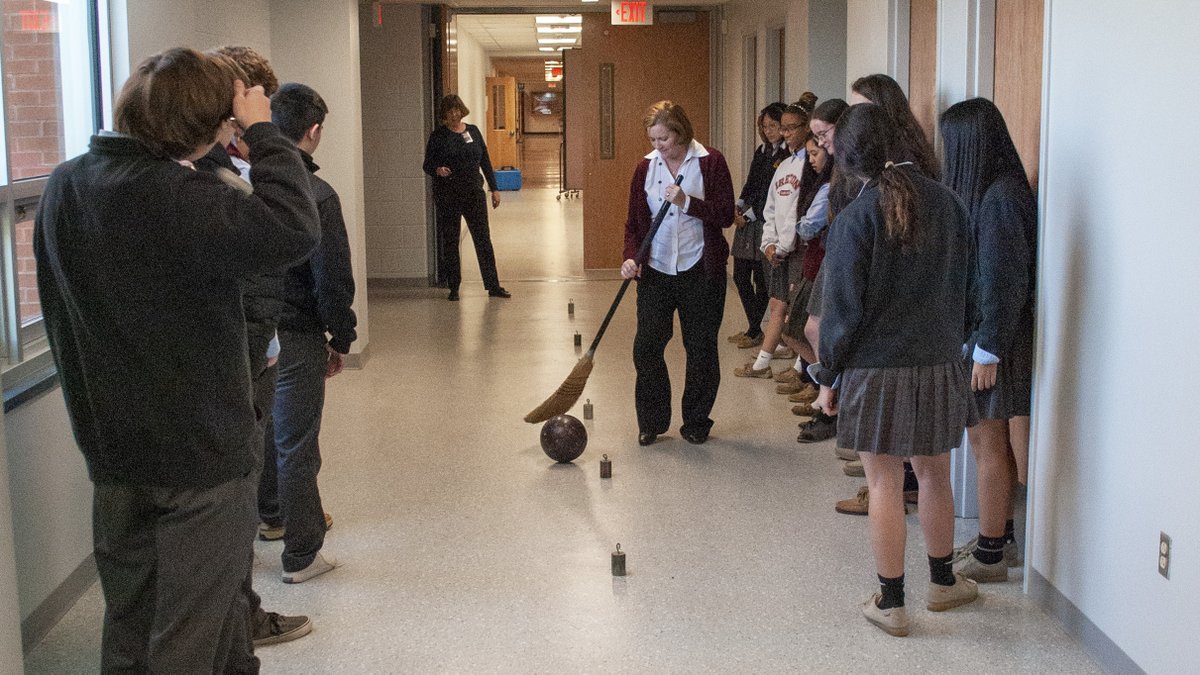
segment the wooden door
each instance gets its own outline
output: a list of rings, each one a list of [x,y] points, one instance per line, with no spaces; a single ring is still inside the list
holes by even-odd
[[[487,134],[486,141],[490,158],[494,167],[510,166],[519,168],[517,145],[518,138],[517,117],[518,111],[516,78],[509,76],[487,77]]]
[[[993,100],[1002,113],[1021,158],[1031,183],[1036,191],[1038,180],[1040,144],[1044,0],[1005,0],[997,3],[996,12],[994,95]]]
[[[567,162],[573,179],[581,178],[584,190],[583,218],[584,269],[618,269],[623,259],[624,229],[632,175],[640,159],[651,150],[642,119],[650,104],[667,98],[682,105],[693,126],[696,139],[710,146],[715,142],[710,136],[710,106],[709,13],[701,11],[656,11],[653,26],[612,26],[607,15],[600,13],[584,13],[582,47],[567,60],[571,94],[567,99]],[[663,45],[675,45],[678,49],[666,49]]]

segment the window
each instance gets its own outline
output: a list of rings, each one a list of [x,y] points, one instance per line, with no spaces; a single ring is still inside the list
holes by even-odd
[[[46,348],[33,254],[33,226],[37,205],[49,174],[57,164],[86,150],[89,137],[99,128],[101,91],[99,83],[99,16],[107,8],[102,0],[2,0],[2,25],[0,29],[0,107],[3,111],[3,131],[0,141],[0,236],[3,253],[0,264],[3,310],[0,314],[0,354],[3,358],[3,385],[6,398],[52,367]]]

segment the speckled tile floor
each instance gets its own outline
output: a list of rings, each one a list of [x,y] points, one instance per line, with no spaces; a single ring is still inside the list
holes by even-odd
[[[729,293],[721,348],[723,378],[711,440],[701,447],[684,443],[675,430],[649,448],[637,447],[632,405],[633,297],[627,298],[599,349],[585,395],[595,406],[587,450],[573,465],[556,465],[538,447],[538,428],[520,419],[559,385],[579,356],[571,342],[575,330],[591,338],[620,283],[608,275],[578,270],[578,202],[555,202],[553,190],[508,193],[494,223],[501,274],[512,300],[489,300],[481,288],[464,287],[462,302],[451,305],[437,289],[386,290],[370,295],[370,357],[365,368],[331,380],[324,426],[321,483],[325,505],[336,519],[326,545],[344,566],[299,586],[279,582],[279,543],[258,542],[255,581],[268,609],[312,615],[316,629],[302,640],[259,650],[265,673],[557,672],[1023,672],[1094,673],[1101,669],[1021,592],[1020,569],[1007,584],[985,585],[979,602],[938,615],[923,610],[927,566],[915,514],[909,517],[910,638],[890,638],[861,619],[858,605],[875,587],[864,518],[835,514],[833,501],[852,495],[862,480],[844,477],[830,442],[795,444],[796,420],[770,383],[730,375],[748,355],[723,340],[739,326],[736,293]],[[26,659],[31,674],[96,671],[102,602],[97,584]],[[628,554],[628,577],[611,577],[609,553],[618,541]],[[667,351],[671,372],[681,382],[683,351],[677,339]],[[613,479],[600,480],[598,460],[605,452],[614,462]],[[974,522],[959,522],[960,542],[972,534]],[[478,274],[467,245],[465,275]],[[568,318],[566,302],[573,297],[577,313]]]

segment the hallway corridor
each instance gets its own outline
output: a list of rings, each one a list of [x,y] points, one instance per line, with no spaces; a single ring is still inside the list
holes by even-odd
[[[258,650],[266,673],[871,672],[980,673],[1099,673],[1080,647],[1021,593],[1021,569],[1006,584],[981,585],[981,601],[939,615],[924,610],[927,566],[915,513],[908,518],[910,638],[891,638],[862,620],[858,605],[876,588],[864,518],[835,514],[832,502],[853,495],[863,480],[844,477],[832,443],[795,444],[796,420],[770,382],[734,378],[731,371],[748,356],[722,339],[739,327],[736,292],[729,292],[720,348],[722,381],[711,441],[699,447],[685,443],[674,428],[653,447],[637,447],[631,357],[635,297],[627,296],[602,344],[585,395],[595,406],[587,450],[574,464],[556,465],[540,451],[537,427],[520,419],[557,387],[579,357],[571,339],[577,330],[588,343],[619,286],[615,271],[585,275],[580,260],[580,201],[555,201],[555,189],[508,192],[492,223],[501,277],[513,299],[488,299],[466,242],[462,302],[446,302],[443,289],[390,288],[370,292],[371,344],[365,369],[337,376],[329,385],[322,441],[321,494],[335,521],[325,543],[343,567],[301,585],[280,583],[279,542],[257,542],[255,582],[268,610],[312,615],[315,629],[301,640]],[[27,659],[28,673],[94,672],[97,668],[102,601],[95,585]],[[684,351],[676,338],[668,349],[677,413]],[[628,554],[629,577],[611,577],[608,555],[618,541]],[[614,461],[612,480],[598,479],[601,454]],[[959,524],[961,542],[976,523]]]

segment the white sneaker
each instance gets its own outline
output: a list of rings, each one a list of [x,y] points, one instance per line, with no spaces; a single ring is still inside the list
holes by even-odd
[[[339,563],[333,556],[319,551],[310,565],[301,570],[293,572],[283,571],[281,580],[285,583],[294,584],[303,582],[335,569]]]
[[[909,635],[909,625],[905,607],[901,606],[884,610],[879,608],[877,604],[882,594],[876,593],[869,598],[863,605],[862,610],[864,617],[871,623],[890,635],[898,637],[903,637]]]

